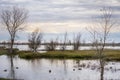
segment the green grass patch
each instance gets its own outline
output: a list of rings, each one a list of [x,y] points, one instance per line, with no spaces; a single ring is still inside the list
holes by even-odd
[[[35,53],[28,51],[24,52],[26,51],[21,52],[23,51],[19,52],[19,56],[20,58],[29,59],[44,58],[50,58],[65,59],[98,59],[98,57],[95,51],[96,50],[83,50],[79,51],[49,51],[45,53]],[[120,50],[105,50],[103,54],[104,54],[104,59],[105,59],[109,61],[113,61],[112,60],[116,61],[120,61]]]
[[[57,58],[62,59],[60,58],[65,59],[71,59],[69,58],[74,59],[91,59],[95,57],[92,55],[95,55],[94,51],[90,51],[92,52],[90,53],[87,51],[48,51],[50,52],[43,53],[39,53],[25,52],[27,53],[23,52],[22,54],[22,51],[19,55],[20,58],[30,59],[39,58]]]
[[[105,56],[105,59],[109,61],[112,61],[110,60],[115,61],[120,61],[120,50],[108,50],[104,52]]]
[[[9,52],[11,50],[6,48],[4,49],[0,49],[0,55],[11,55]],[[20,52],[19,51],[16,47],[15,49],[14,47],[12,55],[16,55]]]
[[[0,55],[2,55],[7,54],[7,50],[3,49],[0,49]]]

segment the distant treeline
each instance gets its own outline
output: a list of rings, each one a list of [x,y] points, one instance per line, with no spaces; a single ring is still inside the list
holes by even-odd
[[[80,46],[94,46],[94,43],[80,43],[79,47]],[[107,43],[104,45],[109,46],[120,46],[120,43]],[[14,45],[27,45],[31,43],[23,42],[22,43],[16,42],[18,43],[14,43]],[[8,42],[1,42],[0,45],[10,45],[12,43]],[[45,43],[41,43],[41,45],[49,45],[51,43],[46,42]],[[75,44],[73,43],[69,43],[71,42],[65,44],[68,46],[71,46]],[[64,45],[64,43],[54,43],[57,45]],[[103,45],[99,43],[98,45]]]

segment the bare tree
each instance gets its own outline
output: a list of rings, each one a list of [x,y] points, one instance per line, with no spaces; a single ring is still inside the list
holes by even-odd
[[[101,71],[101,80],[103,80],[104,69],[105,63],[104,58],[104,54],[103,54],[106,44],[108,37],[110,33],[111,29],[115,24],[116,22],[112,17],[113,13],[111,12],[113,12],[111,8],[103,7],[105,8],[103,8],[100,10],[101,12],[100,11],[101,15],[99,21],[96,26],[92,26],[94,27],[89,30],[89,31],[92,37],[93,41],[91,42],[93,42],[93,46],[95,47],[98,58],[99,58]]]
[[[79,50],[79,49],[81,42],[81,33],[78,33],[76,36],[74,33],[73,44],[73,49],[75,50]]]
[[[24,8],[19,8],[15,6],[13,7],[12,7],[5,9],[2,10],[1,15],[0,14],[2,24],[4,25],[9,33],[10,37],[10,44],[11,42],[10,47],[10,53],[13,53],[13,47],[17,32],[24,29],[25,26],[22,25],[25,23],[28,16],[27,17],[28,13],[27,10],[23,9]]]
[[[49,42],[51,43],[46,44],[45,47],[47,51],[54,51],[58,45],[58,36],[55,41],[54,39],[53,41],[53,39]]]
[[[97,54],[99,54],[100,58],[103,54],[103,52],[106,45],[106,42],[110,33],[112,27],[115,25],[116,21],[113,20],[112,15],[113,15],[112,12],[113,12],[111,8],[107,8],[105,7],[100,10],[101,11],[101,15],[99,21],[98,23],[97,21],[97,25],[92,27],[91,27],[89,31],[93,40],[92,41],[94,47],[96,48]]]
[[[68,36],[67,31],[64,35],[64,37],[63,42],[61,46],[61,50],[64,51],[66,48],[67,44],[67,40]]]
[[[33,52],[37,52],[37,50],[40,46],[43,38],[43,34],[42,31],[41,33],[39,29],[35,29],[29,36],[28,41],[29,42],[28,46]]]

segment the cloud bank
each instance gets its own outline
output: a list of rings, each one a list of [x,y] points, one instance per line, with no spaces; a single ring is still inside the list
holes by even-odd
[[[23,7],[29,10],[29,16],[28,27],[26,32],[31,32],[34,28],[38,27],[39,28],[45,33],[55,33],[53,34],[59,33],[63,33],[67,31],[71,33],[74,32],[84,31],[87,26],[88,28],[88,26],[92,20],[93,17],[99,18],[99,12],[102,7],[111,7],[115,13],[114,15],[113,15],[115,19],[119,20],[120,18],[120,0],[0,0],[0,7],[3,8],[7,8],[9,6],[18,6]],[[112,29],[115,30],[111,32],[118,32],[118,31],[117,27],[116,29]]]

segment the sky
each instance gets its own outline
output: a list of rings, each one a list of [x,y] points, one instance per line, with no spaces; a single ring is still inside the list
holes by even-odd
[[[45,38],[43,39],[47,39],[49,40],[55,38],[58,36],[62,35],[66,32],[70,33],[69,34],[69,38],[72,39],[72,34],[75,33],[81,32],[82,36],[83,36],[83,40],[89,41],[89,35],[86,30],[86,27],[88,27],[92,24],[96,22],[92,20],[94,19],[92,18],[99,18],[100,15],[99,14],[100,9],[104,7],[110,7],[113,9],[114,15],[113,15],[115,20],[119,21],[118,22],[116,26],[112,31],[110,38],[110,42],[111,41],[119,42],[119,36],[120,38],[119,31],[120,11],[120,0],[0,0],[0,8],[3,9],[3,8],[7,8],[10,6],[17,6],[22,7],[28,10],[29,12],[29,16],[26,29],[24,32],[20,32],[21,34],[20,36],[19,34],[18,40],[25,41],[27,40],[27,34],[33,31],[34,29],[39,28],[45,34]],[[9,40],[9,35],[6,30],[5,32],[2,28],[2,30],[0,33],[1,35],[5,35],[1,37],[0,36],[0,40]],[[62,39],[61,37],[60,39]]]

